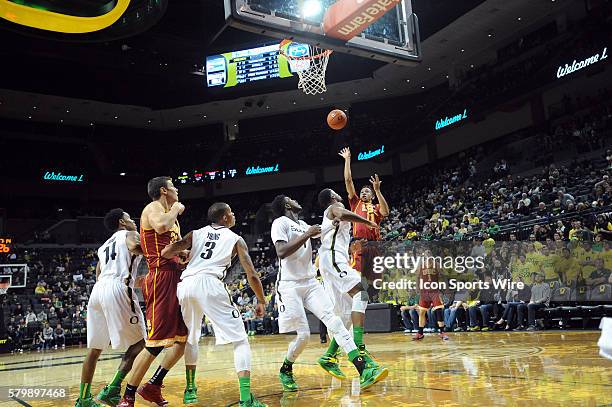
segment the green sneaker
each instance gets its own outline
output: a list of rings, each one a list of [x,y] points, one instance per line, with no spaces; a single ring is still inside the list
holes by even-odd
[[[284,391],[294,392],[298,390],[298,386],[294,379],[293,374],[294,373],[287,373],[279,372],[279,379],[283,388]]]
[[[334,377],[338,379],[343,380],[347,378],[340,369],[338,364],[338,360],[335,356],[331,356],[327,354],[325,354],[318,359],[318,364],[328,373]]]
[[[483,327],[481,330],[482,332],[486,332],[492,330],[487,326]]]
[[[241,401],[239,402],[239,406],[244,407],[268,407],[268,405],[257,400],[251,392],[250,399],[246,401]]]
[[[82,399],[78,398],[75,404],[75,407],[101,407],[101,405],[94,401],[93,397],[88,397],[90,398]]]
[[[121,396],[121,386],[114,386],[106,385],[100,392],[95,399],[103,404],[108,406],[115,407],[120,402]]]
[[[376,362],[374,360],[370,353],[366,348],[364,344],[362,344],[358,346],[358,347],[360,355],[366,362],[366,367],[369,368],[376,368],[380,365]]]
[[[190,388],[186,388],[184,391],[183,404],[194,404],[198,402],[197,393],[197,389],[196,387],[192,387]]]
[[[388,369],[384,367],[367,367],[362,373],[360,379],[360,386],[361,390],[365,390],[373,385],[378,382],[386,378],[388,374]]]

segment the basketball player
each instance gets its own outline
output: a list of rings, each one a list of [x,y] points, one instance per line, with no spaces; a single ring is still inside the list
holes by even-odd
[[[190,261],[181,275],[177,292],[184,320],[188,328],[188,340],[195,350],[194,366],[197,359],[197,347],[200,336],[202,320],[205,314],[212,322],[217,345],[233,343],[234,351],[234,363],[238,375],[240,394],[240,406],[263,407],[267,405],[255,399],[250,389],[251,351],[240,313],[234,304],[223,280],[234,256],[238,255],[239,260],[246,273],[248,281],[258,300],[255,308],[257,317],[263,317],[265,308],[265,300],[263,288],[252,262],[244,239],[230,230],[235,224],[235,216],[227,203],[214,203],[208,210],[210,225],[189,233],[181,240],[163,248],[162,255],[166,258],[170,258],[191,247]]]
[[[326,290],[334,302],[334,310],[347,328],[353,325],[354,342],[358,347],[367,367],[374,368],[379,376],[375,378],[374,382],[384,379],[388,373],[387,369],[379,366],[369,355],[363,343],[363,329],[368,299],[368,295],[361,282],[361,275],[349,265],[349,250],[351,223],[361,223],[373,228],[379,227],[375,222],[364,218],[344,208],[341,197],[335,192],[329,188],[321,191],[318,197],[320,205],[325,208],[322,224],[321,246],[319,250],[319,262],[320,270],[324,280]],[[331,374],[338,368],[337,360],[338,344],[335,338],[330,341],[329,349],[318,361],[320,366]]]
[[[357,196],[354,184],[352,179],[351,164],[351,154],[348,147],[341,150],[339,155],[344,158],[344,177],[345,185],[348,195],[351,211],[379,225],[383,219],[389,215],[389,207],[380,189],[381,182],[377,174],[370,178],[371,187],[367,185],[361,188],[359,196]],[[356,246],[361,250],[355,250],[353,257],[355,264],[355,269],[368,277],[367,274],[370,270],[365,270],[364,263],[368,263],[368,261],[364,261],[363,257],[372,257],[376,255],[369,256],[371,250],[365,242],[370,241],[380,241],[380,229],[367,227],[366,225],[359,223],[353,223],[353,238],[361,243]],[[373,201],[374,193],[379,204],[374,205]]]
[[[111,344],[113,349],[127,348],[114,378],[96,397],[102,403],[112,406],[117,405],[121,397],[121,383],[132,367],[134,360],[143,348],[146,332],[142,312],[133,292],[137,268],[142,252],[135,222],[120,208],[109,210],[104,219],[104,226],[114,234],[97,250],[98,262],[96,268],[97,281],[94,286],[88,303],[87,332],[88,352],[82,367],[80,391],[75,407],[100,406],[93,399],[91,393],[91,384],[100,354]]]
[[[296,331],[297,337],[290,343],[286,357],[279,373],[279,379],[285,391],[297,391],[298,387],[293,377],[292,365],[307,345],[310,335],[310,331],[304,307],[308,309],[327,326],[330,334],[343,349],[360,374],[361,389],[366,389],[384,377],[381,370],[373,367],[368,369],[351,336],[338,316],[333,313],[333,305],[327,296],[323,287],[317,280],[312,261],[312,249],[310,239],[321,235],[321,227],[317,225],[309,226],[303,221],[298,219],[298,215],[302,208],[296,201],[283,195],[278,195],[272,203],[272,209],[276,217],[272,224],[271,235],[279,261],[279,270],[276,284],[279,309],[279,333]],[[346,378],[337,365],[329,365],[328,372],[341,380]]]
[[[418,333],[411,339],[416,340],[420,340],[424,338],[423,332],[426,322],[426,315],[429,308],[432,307],[432,315],[437,321],[440,331],[439,335],[442,340],[449,340],[448,336],[444,331],[445,327],[444,318],[444,304],[441,295],[441,291],[438,289],[425,288],[419,289],[419,301],[418,305],[419,323]],[[441,275],[440,270],[435,266],[431,251],[427,250],[422,254],[422,261],[417,274],[417,283],[419,288],[423,284],[435,283],[439,282]]]
[[[151,364],[164,348],[170,348],[150,381],[138,389],[138,393],[147,401],[162,406],[167,404],[161,393],[162,383],[167,373],[185,353],[185,345],[187,337],[187,328],[184,324],[176,294],[176,288],[180,275],[179,258],[166,259],[160,255],[164,247],[180,239],[180,229],[177,219],[183,212],[185,208],[178,200],[178,191],[169,177],[155,177],[148,182],[147,189],[152,202],[145,207],[141,215],[141,245],[148,263],[149,271],[144,280],[143,291],[146,304],[146,314],[148,331],[145,348],[136,359],[122,400],[118,407],[130,407],[134,405],[135,395],[137,388]],[[196,402],[197,397],[193,379],[195,375],[195,362],[186,358],[187,384],[184,396],[185,404]]]

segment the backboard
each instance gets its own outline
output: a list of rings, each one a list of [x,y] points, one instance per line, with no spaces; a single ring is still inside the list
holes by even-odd
[[[0,283],[8,282],[10,288],[25,288],[27,284],[27,280],[28,268],[27,264],[0,264]]]
[[[271,36],[280,39],[288,39],[359,56],[404,65],[414,65],[420,62],[421,52],[417,15],[413,14],[411,0],[402,0],[393,8],[359,34],[346,42],[324,34],[323,23],[327,11],[338,0],[225,0],[225,8],[226,20],[230,26],[255,33]]]

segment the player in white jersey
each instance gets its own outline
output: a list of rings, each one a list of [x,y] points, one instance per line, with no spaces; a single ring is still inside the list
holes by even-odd
[[[353,325],[353,337],[367,365],[377,367],[385,372],[387,368],[382,368],[373,360],[363,344],[363,330],[368,299],[368,294],[361,282],[361,275],[350,266],[349,253],[351,222],[362,223],[373,228],[379,227],[375,222],[368,220],[344,208],[341,197],[331,189],[324,189],[319,194],[318,200],[321,207],[325,208],[322,224],[321,246],[319,250],[319,268],[324,281],[326,290],[334,303],[334,310],[341,319],[347,328]],[[338,351],[338,344],[332,339],[326,353],[319,359],[319,363],[326,362],[329,367],[334,366],[333,360]]]
[[[114,406],[119,402],[121,393],[121,383],[132,367],[134,360],[143,348],[146,334],[143,315],[133,290],[137,282],[137,268],[142,254],[139,237],[135,222],[119,207],[108,212],[104,219],[105,228],[114,233],[98,250],[98,262],[96,268],[97,281],[92,290],[88,304],[87,327],[87,335],[88,353],[83,364],[79,397],[74,405],[78,407],[100,406],[91,396],[91,384],[99,356],[110,343],[113,349],[127,348],[113,380],[97,396],[98,401],[108,405]]]
[[[280,333],[296,331],[297,337],[290,343],[286,357],[279,373],[279,379],[285,391],[297,391],[298,387],[294,380],[292,365],[305,348],[310,336],[310,331],[304,308],[308,309],[327,326],[330,334],[348,355],[360,374],[361,389],[366,389],[386,376],[385,372],[376,367],[368,368],[356,345],[341,320],[333,311],[333,305],[321,284],[317,281],[312,261],[312,249],[310,239],[322,233],[318,225],[309,226],[297,217],[302,208],[297,202],[283,195],[278,195],[271,204],[276,219],[272,222],[271,235],[279,261],[279,268],[276,287],[279,316],[278,320]],[[326,362],[320,365],[332,375],[340,379],[347,378],[336,365],[327,368]]]
[[[239,377],[240,397],[240,406],[248,406],[261,407],[266,405],[257,400],[250,391],[251,350],[240,312],[234,304],[223,280],[234,256],[238,255],[239,260],[246,273],[248,281],[258,300],[256,307],[256,316],[263,317],[265,305],[263,288],[252,262],[244,239],[230,230],[235,224],[235,216],[227,203],[215,203],[208,210],[210,225],[189,233],[181,240],[165,247],[162,251],[162,257],[170,258],[187,249],[191,249],[189,262],[182,274],[177,289],[177,294],[184,321],[188,329],[188,344],[192,346],[186,348],[185,364],[196,365],[198,346],[202,320],[205,314],[212,323],[218,345],[222,344],[233,343],[235,367]]]

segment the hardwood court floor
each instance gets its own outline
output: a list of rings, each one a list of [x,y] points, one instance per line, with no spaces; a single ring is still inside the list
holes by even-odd
[[[315,363],[324,348],[315,336],[294,367],[296,379],[301,388],[300,392],[283,395],[276,376],[292,336],[265,336],[251,338],[253,354],[253,388],[256,395],[271,406],[494,406],[544,407],[549,406],[606,406],[612,404],[612,362],[598,356],[597,340],[600,332],[554,332],[529,333],[469,333],[451,334],[451,340],[445,342],[433,335],[427,335],[423,341],[415,343],[401,333],[365,335],[365,340],[374,356],[390,369],[389,377],[361,394],[351,365],[344,358],[342,365],[350,380],[341,382],[326,375]],[[43,406],[72,406],[78,391],[81,363],[86,349],[74,349],[0,357],[0,385],[53,385],[70,387],[70,400],[32,401],[22,405]],[[201,341],[197,380],[201,406],[237,405],[238,393],[231,346],[214,347],[212,339],[206,338]],[[165,382],[164,393],[172,406],[181,406],[184,384],[184,366],[182,360],[169,374]],[[99,363],[92,390],[96,392],[111,378],[119,362],[120,352],[106,351]],[[0,406],[20,406],[16,401],[0,402]],[[148,406],[141,399],[136,405]],[[146,375],[148,379],[157,365]]]

